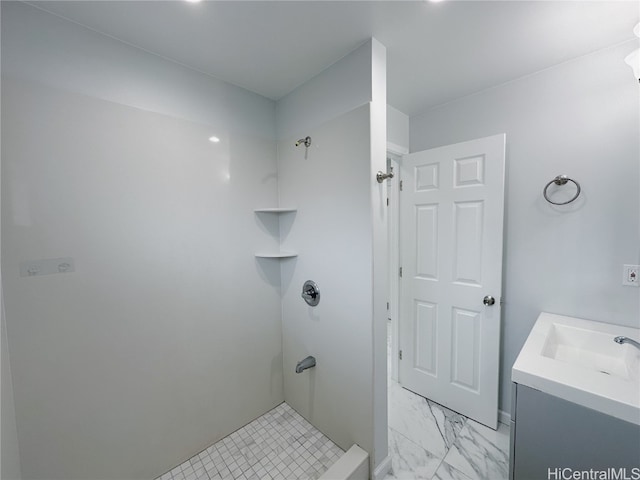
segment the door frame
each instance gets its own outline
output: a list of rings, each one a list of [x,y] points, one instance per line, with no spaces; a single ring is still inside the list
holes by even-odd
[[[399,232],[400,224],[399,220],[400,210],[399,194],[400,170],[402,155],[409,154],[409,149],[395,144],[387,143],[387,168],[393,168],[394,177],[388,180],[387,196],[389,200],[388,211],[388,229],[389,269],[388,318],[391,323],[391,369],[390,376],[392,380],[398,382],[399,328],[399,314],[400,292],[399,277],[400,255]]]

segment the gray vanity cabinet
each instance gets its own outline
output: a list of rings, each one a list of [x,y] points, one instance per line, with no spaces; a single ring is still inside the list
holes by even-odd
[[[572,478],[564,476],[561,469],[603,471],[611,468],[626,476],[606,478],[640,478],[640,425],[618,419],[517,383],[512,383],[512,407],[510,469],[510,480],[540,480]]]

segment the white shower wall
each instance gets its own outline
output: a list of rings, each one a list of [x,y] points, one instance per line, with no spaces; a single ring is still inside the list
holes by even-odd
[[[23,479],[110,479],[153,478],[283,401],[281,313],[278,264],[260,265],[253,252],[276,247],[277,241],[254,216],[254,207],[277,204],[275,121],[275,102],[171,63],[21,3],[2,2],[2,261],[7,327]],[[73,256],[76,272],[27,278],[18,276],[20,261]],[[212,134],[222,139],[218,144],[207,141]]]
[[[386,185],[375,182],[375,171],[386,169],[386,50],[374,38],[278,102],[278,184],[281,207],[297,206],[298,212],[281,217],[282,249],[298,251],[299,257],[282,262],[283,356],[286,401],[344,449],[356,443],[370,454],[372,473],[387,457],[386,382],[386,303],[387,299],[386,244]],[[320,305],[310,308],[300,296],[303,282],[310,279],[318,283],[321,293]],[[299,375],[294,372],[296,362],[308,355],[316,356],[317,366]],[[294,147],[296,139],[310,135],[313,143],[305,156],[304,146]]]
[[[274,202],[273,188],[261,182],[274,176],[274,162],[255,165],[255,157],[273,155],[273,143],[251,135],[220,134],[221,144],[209,143],[210,127],[90,98],[4,80],[3,85],[3,241],[3,277],[21,459],[25,478],[146,478],[159,474],[283,401],[279,294],[261,280],[253,254],[260,234],[252,214],[253,205]],[[27,278],[19,276],[19,261],[69,256],[74,258],[76,272]],[[272,268],[259,273],[278,278],[279,271]],[[27,142],[36,133],[38,142]],[[57,121],[62,111],[66,121]]]
[[[298,251],[299,257],[282,262],[283,302],[283,346],[285,394],[288,403],[344,449],[358,442],[365,450],[372,451],[372,357],[371,324],[372,313],[371,268],[372,248],[368,193],[370,180],[366,174],[370,162],[369,141],[369,106],[368,104],[308,132],[314,141],[305,160],[304,147],[294,147],[294,139],[285,140],[278,143],[280,201],[282,205],[297,205],[298,211],[295,217],[286,217],[281,225],[284,249]],[[310,279],[317,283],[322,294],[318,307],[309,307],[300,296],[303,282]],[[296,363],[308,355],[316,356],[317,366],[298,375],[294,370]]]

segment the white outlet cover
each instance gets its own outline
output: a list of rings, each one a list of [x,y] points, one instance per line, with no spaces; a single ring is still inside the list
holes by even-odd
[[[640,265],[629,265],[625,264],[623,267],[623,280],[622,284],[626,286],[631,286],[640,287]]]

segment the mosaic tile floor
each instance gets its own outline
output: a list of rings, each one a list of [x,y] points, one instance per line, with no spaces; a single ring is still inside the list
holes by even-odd
[[[406,479],[411,480],[506,480],[508,476],[509,431],[507,426],[502,424],[495,431],[403,388],[389,377],[389,454],[392,458],[392,471],[384,480]],[[155,480],[310,480],[319,478],[344,452],[285,403],[283,403]],[[391,368],[389,357],[389,373]]]
[[[315,480],[323,473],[344,453],[341,449],[309,423],[288,405],[284,403],[226,437],[155,480],[293,480]]]

